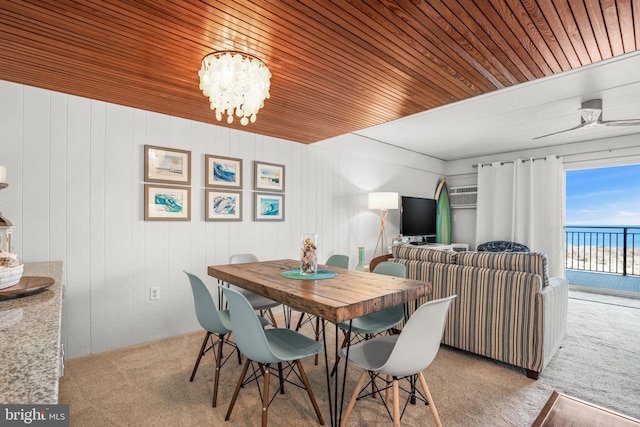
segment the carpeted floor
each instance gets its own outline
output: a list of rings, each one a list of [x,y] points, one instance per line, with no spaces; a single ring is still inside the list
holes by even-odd
[[[537,381],[526,378],[522,370],[443,346],[434,362],[424,373],[443,424],[449,426],[530,426],[554,389],[558,391],[640,419],[640,309],[571,298],[569,302],[568,335],[563,345]],[[223,367],[217,408],[211,408],[213,376],[213,355],[208,353],[192,384],[188,380],[204,333],[194,333],[66,361],[65,375],[60,381],[60,403],[69,403],[71,426],[162,426],[225,425],[224,416],[241,368],[235,360]],[[286,394],[276,396],[269,410],[269,423],[274,426],[291,425],[300,426],[319,425],[305,392],[288,386]],[[242,389],[228,426],[259,426],[261,413],[258,392],[253,384]],[[358,402],[349,421],[349,425],[371,425],[392,424],[378,399],[365,399]],[[327,425],[329,421],[324,364],[314,366],[312,358],[303,362]],[[428,407],[419,404],[408,406],[402,423],[407,426],[435,426]],[[357,368],[350,368],[346,392],[350,395],[359,375]],[[274,378],[271,389],[277,388]]]
[[[623,297],[612,295],[599,293],[574,290],[569,290],[569,298],[598,302],[606,304],[619,305],[619,306],[636,308],[640,309],[640,299],[634,295],[634,297]]]

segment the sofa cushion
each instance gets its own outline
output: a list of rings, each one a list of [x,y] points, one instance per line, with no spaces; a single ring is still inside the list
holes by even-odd
[[[457,264],[467,266],[513,271],[519,271],[541,275],[543,287],[549,286],[549,278],[547,260],[545,253],[535,252],[531,252],[527,253],[521,252],[508,253],[504,252],[460,252],[457,258]]]
[[[507,241],[490,241],[478,245],[477,250],[479,252],[530,252],[530,249],[526,245],[519,243]]]
[[[452,264],[456,263],[457,252],[431,249],[427,247],[421,247],[409,244],[399,244],[392,247],[393,258],[441,263]]]

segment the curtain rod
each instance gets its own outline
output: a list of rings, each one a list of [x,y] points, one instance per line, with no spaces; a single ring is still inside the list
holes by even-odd
[[[560,158],[561,157],[565,159],[569,157],[578,156],[588,154],[603,153],[601,152],[613,153],[613,151],[625,150],[634,147],[614,147],[616,148],[598,149],[594,150],[585,152],[560,155],[557,155],[556,158]],[[611,156],[606,159],[614,159],[628,157],[626,156]],[[513,161],[505,161],[500,163],[503,165],[509,163],[513,163]],[[492,163],[483,163],[482,166],[490,166]],[[473,163],[472,168],[477,168],[479,165]],[[547,159],[546,157],[542,158],[537,158],[533,160]],[[528,161],[526,158],[523,162]],[[574,162],[568,162],[571,163],[576,163]]]
[[[533,161],[546,160],[548,156],[544,156],[544,157],[529,159],[522,159],[521,162],[524,163],[529,161]],[[509,161],[502,161],[501,160],[500,165],[511,164],[515,162],[516,161],[511,160]],[[492,166],[492,163],[482,163],[481,165],[482,167],[487,166]],[[478,166],[477,164],[473,164],[471,168],[477,168]],[[555,155],[556,159],[558,159],[562,156],[559,155]]]
[[[604,157],[600,159],[591,159],[594,160],[612,160],[624,158],[628,158],[631,156],[627,155],[619,155],[621,156],[616,156]],[[581,161],[574,161],[564,162],[565,165],[568,164],[583,162],[585,161],[583,160]]]

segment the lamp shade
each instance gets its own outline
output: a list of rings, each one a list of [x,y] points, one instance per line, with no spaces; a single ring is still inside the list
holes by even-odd
[[[368,208],[371,209],[385,210],[392,209],[398,209],[398,204],[399,194],[394,192],[377,192],[375,193],[369,193],[368,198]]]

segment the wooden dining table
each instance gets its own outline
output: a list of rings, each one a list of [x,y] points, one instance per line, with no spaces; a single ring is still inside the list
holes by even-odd
[[[229,283],[282,303],[291,308],[311,314],[336,325],[335,344],[335,356],[337,361],[339,347],[337,324],[371,313],[402,304],[407,304],[431,293],[432,285],[421,281],[320,265],[317,272],[336,272],[335,277],[313,280],[283,277],[283,273],[292,272],[300,268],[300,261],[289,259],[279,260],[208,266],[208,274],[224,282]],[[325,361],[331,426],[337,426],[341,422],[347,364],[345,362],[343,375],[335,375],[333,380],[328,368],[328,357],[325,349]],[[323,343],[327,349],[326,336],[323,329]],[[339,389],[339,376],[342,376],[342,390]]]

